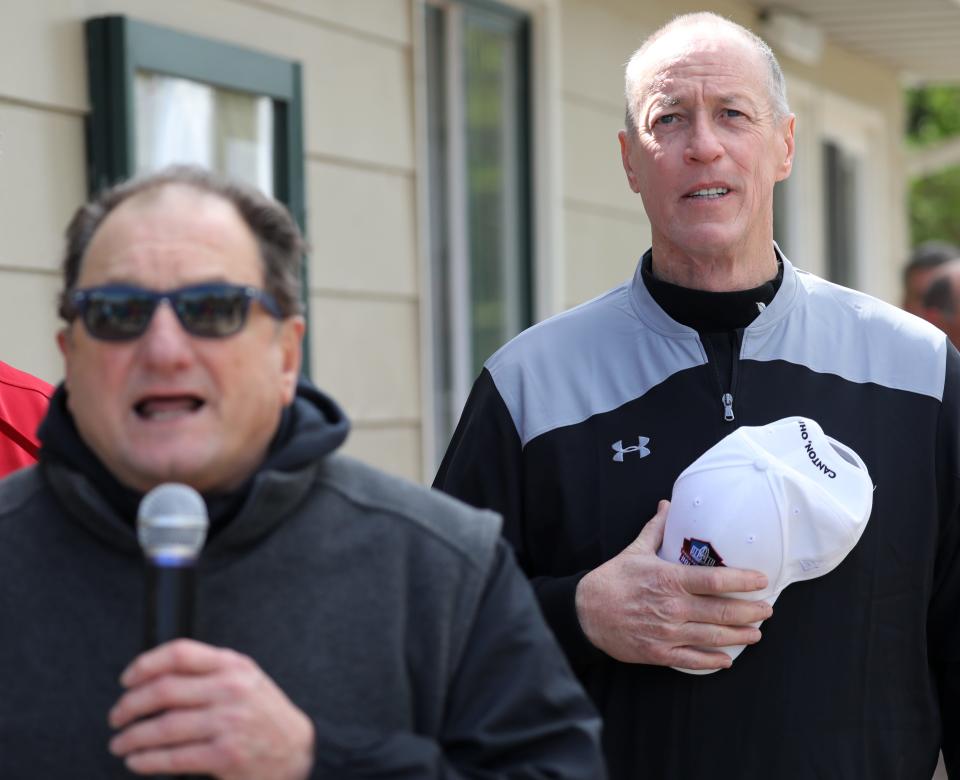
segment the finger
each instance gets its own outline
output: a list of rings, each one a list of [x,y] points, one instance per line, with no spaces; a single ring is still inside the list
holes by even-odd
[[[670,652],[667,664],[680,669],[703,670],[715,670],[729,668],[732,664],[733,660],[727,653],[720,651],[701,650],[693,647],[677,647]]]
[[[657,512],[644,526],[640,533],[631,546],[638,551],[657,553],[662,544],[665,524],[670,505],[670,501],[662,500],[658,504]]]
[[[221,700],[230,692],[212,676],[182,675],[174,675],[170,674],[144,683],[130,689],[121,696],[109,713],[108,718],[109,724],[114,728],[121,728],[138,719],[152,716],[167,710],[194,708],[204,707]]]
[[[772,616],[773,608],[768,602],[713,596],[693,596],[684,598],[684,617],[689,621],[698,623],[733,626],[744,626],[761,622]]]
[[[697,648],[716,648],[741,645],[750,645],[759,642],[762,637],[760,630],[752,626],[722,626],[692,622],[679,626],[672,639],[676,646],[691,646]]]
[[[683,589],[692,594],[711,595],[745,592],[751,592],[767,588],[768,582],[766,575],[758,571],[727,567],[693,566],[678,564],[670,564],[676,567],[675,572]]]
[[[158,774],[169,775],[193,774],[200,775],[217,775],[224,762],[221,753],[209,742],[198,742],[166,748],[159,748],[132,753],[125,758],[126,769],[138,774],[154,775]]]
[[[151,678],[171,673],[200,674],[212,672],[222,667],[228,656],[229,651],[189,639],[177,639],[159,646],[138,656],[121,674],[120,683],[126,687],[136,686]]]
[[[207,740],[214,735],[213,720],[206,709],[172,711],[149,719],[136,721],[111,739],[109,749],[115,755],[123,757],[135,752]]]

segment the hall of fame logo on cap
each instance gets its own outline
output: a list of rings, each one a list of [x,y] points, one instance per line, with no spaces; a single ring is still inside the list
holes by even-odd
[[[685,565],[721,567],[725,566],[722,558],[716,551],[709,542],[691,538],[684,538],[678,562]]]

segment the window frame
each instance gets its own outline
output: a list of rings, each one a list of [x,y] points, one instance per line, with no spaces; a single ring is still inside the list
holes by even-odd
[[[424,226],[428,247],[425,268],[429,281],[429,311],[425,313],[427,337],[423,339],[431,354],[424,376],[430,402],[424,406],[425,432],[425,471],[434,470],[452,432],[461,408],[476,377],[472,322],[467,314],[471,309],[471,259],[468,222],[470,205],[467,176],[467,142],[463,132],[452,132],[444,136],[440,177],[430,160],[438,147],[427,144],[424,150],[430,184],[421,198],[430,216]],[[542,316],[538,291],[540,272],[536,162],[533,142],[537,109],[534,102],[533,15],[526,10],[493,0],[424,0],[421,20],[424,58],[429,56],[426,31],[431,17],[438,22],[441,73],[435,75],[441,88],[444,119],[439,123],[447,129],[466,127],[466,104],[462,89],[465,74],[464,27],[469,16],[471,23],[490,30],[516,36],[518,51],[517,91],[514,97],[518,125],[515,129],[516,169],[511,172],[522,205],[516,243],[527,260],[519,279],[521,331]],[[432,127],[435,118],[429,115],[428,89],[425,85],[422,96],[424,125]],[[441,372],[449,375],[450,391],[449,408],[443,398]],[[440,227],[433,223],[438,195],[446,216]],[[444,252],[447,266],[443,274],[437,272],[437,250]],[[439,334],[436,324],[449,319],[449,333]]]

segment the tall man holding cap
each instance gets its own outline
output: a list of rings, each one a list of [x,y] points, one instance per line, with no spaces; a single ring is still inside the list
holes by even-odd
[[[301,238],[287,210],[257,192],[190,168],[166,171],[113,189],[79,210],[68,230],[61,309],[66,324],[59,338],[66,376],[42,425],[40,463],[0,483],[0,777],[7,778],[113,778],[182,773],[242,780],[325,778],[602,778],[597,718],[538,614],[534,598],[498,532],[500,518],[369,469],[334,452],[347,436],[347,421],[335,402],[298,377],[304,321],[300,313]],[[204,494],[211,528],[198,566],[197,641],[180,638],[143,653],[143,567],[133,524],[143,493],[167,482],[184,483]]]
[[[886,304],[798,271],[772,242],[772,188],[791,173],[795,120],[787,105],[783,75],[769,47],[747,30],[710,13],[680,17],[649,37],[626,68],[627,115],[619,143],[628,184],[643,200],[654,238],[630,281],[594,300],[533,327],[491,356],[473,389],[435,483],[445,491],[505,515],[504,532],[533,583],[544,613],[604,718],[604,745],[612,778],[930,778],[942,744],[948,768],[960,775],[960,411],[958,354],[938,331]],[[785,589],[772,612],[767,602],[731,598],[775,586],[758,572],[721,566],[686,566],[657,558],[673,483],[683,469],[734,429],[802,416],[861,456],[875,485],[872,515],[859,542],[833,572]],[[719,648],[748,645],[735,661]],[[722,671],[694,676],[672,668]],[[720,562],[700,548],[697,561]]]

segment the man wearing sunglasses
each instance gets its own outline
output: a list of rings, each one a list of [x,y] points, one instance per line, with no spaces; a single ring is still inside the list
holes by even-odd
[[[602,777],[597,719],[538,614],[534,599],[498,534],[498,518],[374,471],[335,453],[349,427],[337,404],[299,377],[303,333],[299,281],[302,246],[296,226],[282,207],[247,189],[192,169],[174,169],[115,188],[79,210],[68,229],[60,312],[66,324],[59,336],[66,374],[41,429],[40,463],[0,485],[0,691],[0,777],[115,777],[179,773],[223,778],[390,777]],[[133,523],[143,493],[166,482],[186,483],[203,494],[211,527],[198,567],[197,640],[179,639],[141,653],[142,565]]]

